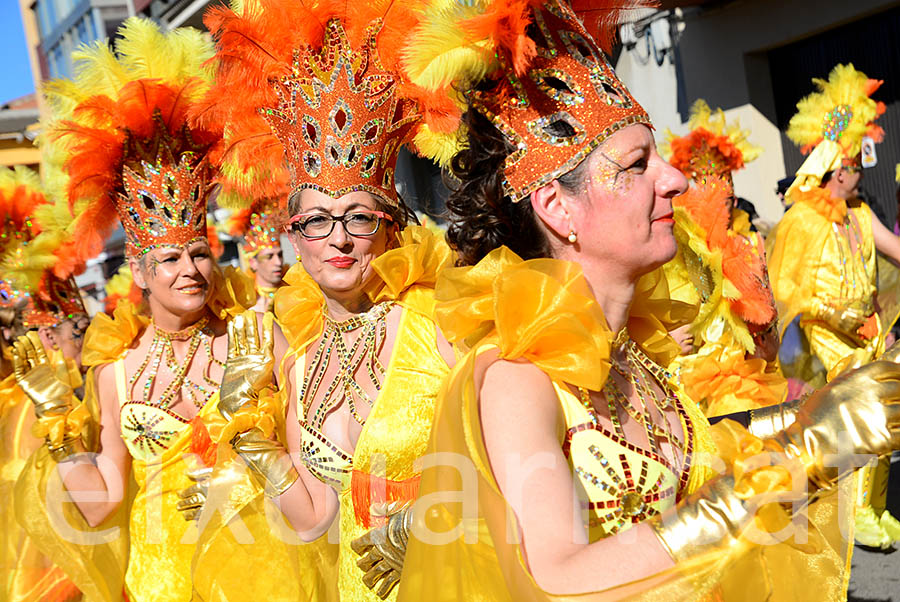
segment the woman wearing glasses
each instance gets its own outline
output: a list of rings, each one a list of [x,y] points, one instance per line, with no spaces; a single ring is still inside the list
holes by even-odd
[[[307,542],[321,537],[336,520],[340,531],[337,585],[342,599],[363,600],[388,597],[399,576],[399,540],[369,536],[373,529],[398,531],[419,488],[415,462],[427,445],[437,393],[453,361],[453,351],[433,322],[433,287],[438,271],[450,259],[449,249],[425,228],[407,225],[410,212],[397,196],[393,175],[398,151],[419,123],[417,103],[401,95],[396,49],[406,29],[383,27],[383,23],[411,23],[415,16],[392,2],[351,3],[344,14],[335,14],[328,5],[309,6],[283,0],[262,0],[264,10],[218,9],[207,15],[207,25],[219,41],[218,71],[208,114],[228,124],[230,160],[251,177],[224,184],[257,195],[288,181],[289,238],[301,260],[288,273],[274,300],[275,315],[290,344],[290,353],[278,364],[284,375],[283,410],[274,420],[284,424],[284,438],[267,437],[261,428],[243,430],[231,439],[233,450],[245,461],[296,532]],[[232,428],[245,416],[267,406],[266,379],[276,361],[250,328],[249,337],[235,331],[231,344],[244,352],[227,363],[220,409]],[[203,595],[242,584],[224,584],[225,575],[205,571],[203,557],[196,560],[195,588]],[[258,164],[284,166],[271,173],[261,173]],[[246,81],[258,81],[264,85],[248,90]]]

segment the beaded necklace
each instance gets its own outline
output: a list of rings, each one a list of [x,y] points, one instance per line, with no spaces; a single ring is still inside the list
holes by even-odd
[[[355,373],[364,366],[366,374],[376,391],[380,391],[382,380],[386,371],[378,356],[386,337],[386,316],[395,304],[391,300],[374,305],[365,313],[340,322],[334,320],[326,315],[324,319],[324,330],[321,341],[305,373],[300,395],[305,415],[316,397],[333,356],[337,358],[338,366],[336,375],[328,386],[312,420],[314,428],[320,428],[327,414],[345,400],[353,417],[361,426],[366,423],[357,410],[357,398],[373,406],[375,401],[368,396],[364,389],[355,379]],[[360,333],[348,348],[343,335],[361,329]]]
[[[849,211],[843,222],[845,233],[837,223],[832,222],[832,229],[839,255],[841,270],[841,286],[840,297],[842,301],[854,301],[858,300],[857,288],[860,275],[868,283],[868,277],[867,268],[862,247],[862,237],[861,233],[851,218]],[[856,243],[856,252],[854,252],[852,241],[855,237]]]
[[[673,375],[650,358],[628,335],[627,329],[622,328],[613,343],[613,349],[620,348],[624,351],[625,363],[612,359],[612,368],[629,383],[641,402],[641,408],[632,403],[611,377],[604,384],[603,393],[608,405],[610,421],[616,434],[623,439],[627,439],[620,418],[620,409],[644,428],[652,452],[658,456],[663,457],[659,449],[658,439],[669,443],[673,450],[680,450],[683,455],[682,481],[686,478],[691,459],[693,442],[691,422],[681,402],[669,384]],[[679,417],[685,434],[685,443],[680,442],[671,431],[665,412],[674,409]],[[587,388],[578,387],[579,399],[596,422],[597,416]],[[662,399],[658,396],[651,383],[651,378],[663,392]]]
[[[203,373],[203,381],[205,386],[188,378],[187,374],[198,350],[202,346],[207,356],[207,365],[216,364],[224,368],[224,363],[214,357],[211,342],[214,334],[208,327],[209,318],[205,317],[192,326],[177,332],[168,332],[159,328],[154,324],[154,335],[147,354],[137,371],[128,381],[130,390],[146,372],[141,403],[167,410],[179,391],[185,390],[189,398],[197,408],[201,408],[218,388],[220,384],[209,378],[208,370]],[[150,401],[151,393],[162,365],[173,374],[173,378],[157,401]],[[189,341],[188,350],[183,360],[179,361],[176,357],[172,341]]]

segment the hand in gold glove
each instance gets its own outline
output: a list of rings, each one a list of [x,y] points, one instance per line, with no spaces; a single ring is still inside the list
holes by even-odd
[[[722,549],[723,545],[737,538],[742,528],[752,519],[753,515],[736,493],[734,478],[728,473],[710,480],[672,509],[661,514],[654,515],[647,521],[674,560],[681,562],[713,550]]]
[[[773,437],[789,455],[799,458],[805,466],[811,482],[820,488],[828,488],[846,473],[865,464],[874,455],[884,455],[900,447],[900,366],[893,361],[900,350],[896,344],[882,359],[838,377],[826,386],[810,395],[800,407],[793,423]]]
[[[849,306],[841,308],[836,308],[823,302],[818,300],[813,300],[813,316],[823,321],[836,330],[858,341],[862,341],[857,331],[864,325],[869,315],[873,314],[873,309],[865,307]]]
[[[412,511],[410,505],[394,502],[384,504],[372,504],[372,516],[386,517],[385,525],[373,529],[351,542],[352,550],[361,557],[356,563],[365,573],[362,577],[362,581],[371,590],[378,586],[376,593],[381,599],[386,599],[400,579],[412,521]]]
[[[37,332],[31,331],[16,340],[12,352],[14,374],[18,384],[35,405],[35,413],[38,418],[53,414],[63,414],[74,404],[74,393],[69,381],[68,370],[65,363],[61,361],[57,366],[51,365]]]
[[[260,391],[272,383],[274,365],[273,340],[273,317],[271,312],[265,312],[263,319],[263,336],[261,342],[258,334],[256,312],[249,310],[232,319],[228,324],[228,352],[218,405],[219,412],[228,420],[245,404],[258,398]]]
[[[204,467],[189,471],[186,474],[194,484],[178,493],[180,499],[176,504],[176,509],[181,513],[185,520],[189,521],[198,519],[207,500],[210,480],[213,471],[212,467]]]
[[[269,439],[257,428],[253,428],[248,431],[236,435],[231,442],[234,450],[244,461],[257,481],[264,488],[266,496],[273,497],[283,494],[299,477],[290,457],[280,442]]]

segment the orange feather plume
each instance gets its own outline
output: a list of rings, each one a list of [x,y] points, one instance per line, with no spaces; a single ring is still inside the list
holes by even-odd
[[[674,199],[673,204],[683,209],[699,227],[706,232],[707,245],[711,250],[718,249],[722,254],[722,274],[740,293],[739,298],[730,301],[733,310],[746,322],[759,325],[767,325],[775,319],[776,313],[771,292],[767,286],[766,267],[763,257],[759,254],[737,234],[729,229],[731,215],[730,188],[722,182],[712,179],[707,185],[691,187],[686,193]]]

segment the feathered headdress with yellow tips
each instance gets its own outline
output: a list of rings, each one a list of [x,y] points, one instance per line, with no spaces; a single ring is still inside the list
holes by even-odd
[[[212,55],[212,45],[200,31],[179,28],[164,34],[153,21],[131,17],[120,28],[113,53],[105,39],[83,47],[73,53],[75,79],[50,82],[44,89],[54,114],[47,128],[49,138],[59,145],[68,179],[65,193],[77,219],[71,229],[73,235],[59,254],[62,261],[56,272],[72,271],[102,250],[103,244],[119,219],[126,231],[126,252],[135,258],[159,245],[181,246],[206,237],[206,198],[211,188],[213,172],[206,157],[221,140],[221,127],[210,125],[198,127],[188,121],[188,111],[209,86],[210,73],[203,65]]]
[[[215,84],[196,113],[198,123],[226,123],[224,152],[218,160],[222,170],[223,205],[236,210],[265,198],[286,198],[289,194],[309,187],[335,197],[361,189],[396,207],[399,201],[393,180],[398,150],[419,124],[418,89],[402,78],[398,63],[400,49],[418,20],[415,0],[368,0],[362,3],[333,0],[255,0],[208,10],[204,21],[217,41]]]
[[[882,140],[884,132],[874,121],[885,112],[885,105],[869,97],[884,83],[870,78],[850,65],[839,64],[830,72],[828,80],[812,79],[818,91],[802,99],[797,105],[798,112],[791,119],[787,132],[788,137],[806,153],[811,153],[798,170],[796,179],[786,194],[787,201],[791,201],[794,191],[819,186],[824,175],[840,167],[844,163],[856,164],[863,138],[868,136],[878,143]]]
[[[424,88],[425,124],[413,140],[420,151],[445,166],[467,141],[459,117],[470,106],[484,115],[504,134],[514,149],[504,163],[503,180],[504,193],[517,202],[536,189],[577,166],[593,149],[618,130],[636,123],[650,124],[650,119],[615,74],[606,57],[621,17],[627,10],[649,7],[653,2],[638,0],[590,2],[592,35],[565,0],[475,0],[463,2],[432,0],[404,51],[403,64],[410,81]]]
[[[61,321],[86,312],[79,291],[72,278],[61,279],[54,276],[51,269],[57,261],[55,253],[64,239],[63,231],[71,220],[63,201],[62,206],[49,202],[37,174],[23,166],[14,169],[0,168],[0,210],[4,216],[0,238],[0,273],[4,274],[0,287],[0,306],[17,306],[23,298],[28,303],[22,308],[25,328],[57,324]]]
[[[737,121],[728,125],[723,109],[712,110],[704,100],[698,99],[692,107],[688,126],[691,130],[684,136],[677,136],[667,129],[666,134],[667,141],[662,150],[672,165],[697,182],[702,184],[709,178],[718,178],[728,183],[731,179],[731,173],[744,167],[746,163],[753,161],[761,154],[762,150],[748,141],[749,131],[742,129]]]
[[[0,270],[3,276],[0,280],[0,307],[15,307],[30,296],[28,287],[18,278],[11,277],[11,270],[23,261],[22,254],[25,245],[33,240],[40,230],[38,223],[34,219],[34,211],[40,206],[46,204],[46,199],[40,191],[40,181],[38,175],[25,167],[18,166],[14,170],[0,166],[0,214],[3,220],[0,224]]]

